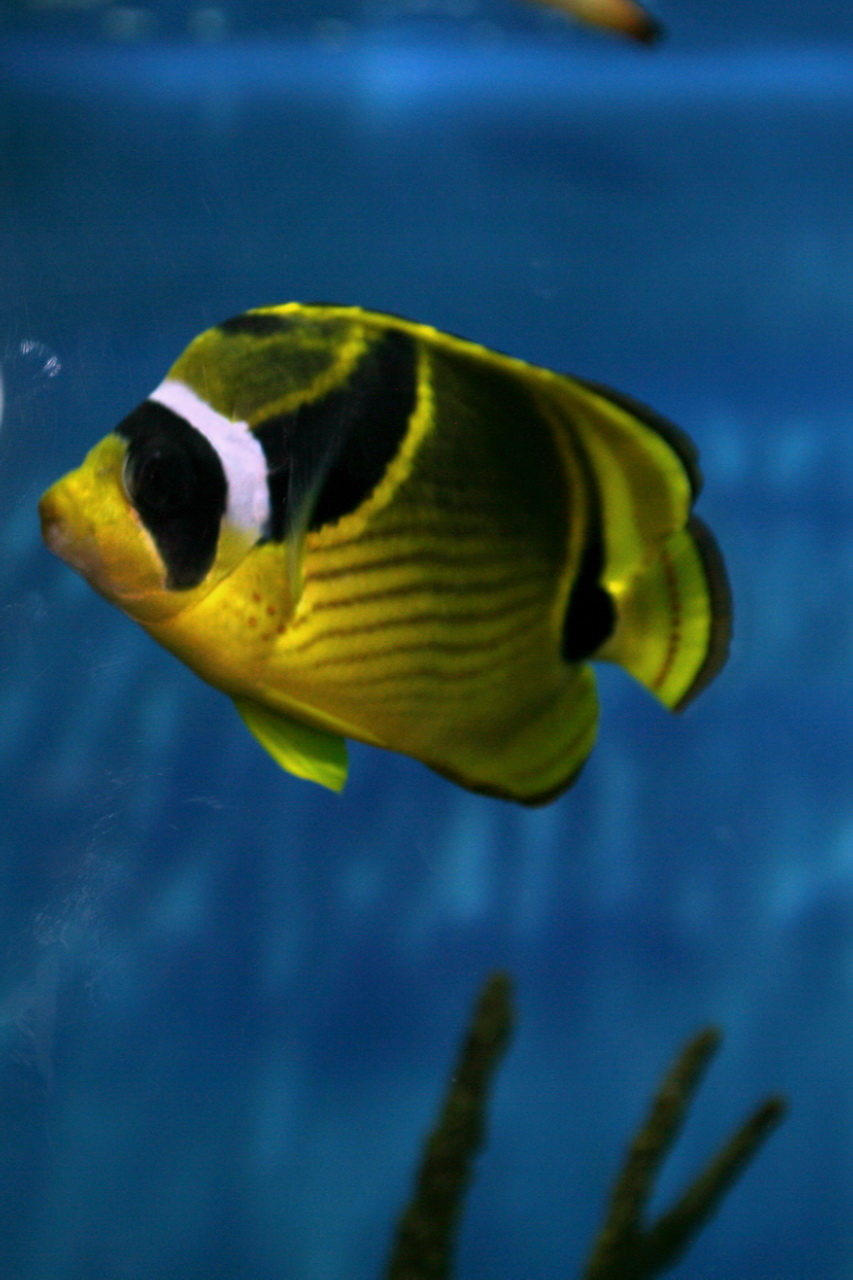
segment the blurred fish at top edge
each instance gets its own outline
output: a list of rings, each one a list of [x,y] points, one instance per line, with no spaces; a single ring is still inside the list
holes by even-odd
[[[632,0],[540,0],[538,1],[569,15],[584,24],[604,29],[622,35],[639,43],[650,45],[658,42],[665,33],[665,28],[640,5]]]

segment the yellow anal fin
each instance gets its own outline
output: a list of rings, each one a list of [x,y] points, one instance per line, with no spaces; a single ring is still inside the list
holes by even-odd
[[[247,699],[233,698],[234,705],[249,730],[280,767],[300,778],[315,782],[336,792],[342,791],[347,778],[348,762],[346,742],[340,735],[313,727]]]
[[[594,656],[620,664],[671,710],[680,710],[713,679],[726,660],[731,630],[731,604],[725,568],[713,537],[700,520],[693,516],[684,528],[666,540],[655,557],[626,582],[610,586],[616,603],[617,621],[614,633]]]
[[[501,732],[494,728],[472,745],[460,743],[450,761],[425,760],[435,771],[472,791],[529,806],[544,805],[555,799],[576,781],[595,743],[598,723],[598,702],[594,672],[588,664],[578,664],[569,669],[562,691],[548,698],[526,721]]]

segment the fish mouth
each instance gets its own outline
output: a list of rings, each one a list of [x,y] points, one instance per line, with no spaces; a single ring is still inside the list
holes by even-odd
[[[49,490],[39,501],[38,506],[42,537],[49,550],[65,559],[64,549],[67,542],[67,536],[64,529],[64,523],[53,490]]]
[[[148,617],[160,611],[159,594],[166,589],[162,574],[146,562],[140,566],[138,555],[135,560],[119,537],[115,520],[99,522],[90,518],[85,509],[85,493],[80,497],[74,481],[65,477],[45,492],[38,503],[42,537],[48,549],[89,583],[92,588],[109,601],[123,608],[139,620],[143,614]]]
[[[43,495],[38,504],[42,538],[50,551],[91,581],[96,575],[100,559],[96,541],[90,532],[87,536],[74,527],[73,511],[69,511],[67,502],[62,501],[55,485]]]

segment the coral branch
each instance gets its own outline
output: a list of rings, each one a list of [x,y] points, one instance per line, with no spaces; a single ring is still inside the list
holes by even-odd
[[[722,1040],[719,1031],[709,1027],[684,1046],[661,1084],[644,1122],[632,1142],[612,1192],[609,1209],[581,1280],[653,1280],[675,1265],[784,1114],[785,1102],[775,1097],[764,1102],[735,1133],[669,1210],[649,1227],[644,1220],[658,1174],[681,1129],[705,1071]],[[508,1043],[513,1021],[510,979],[498,972],[483,987],[438,1121],[426,1144],[412,1200],[400,1219],[385,1280],[450,1280],[455,1239],[475,1155],[482,1145],[488,1096],[494,1071]]]
[[[735,1134],[676,1203],[674,1207],[648,1228],[642,1218],[653,1193],[656,1175],[677,1136],[705,1070],[720,1044],[720,1033],[711,1027],[687,1043],[668,1073],[654,1101],[647,1118],[630,1147],[623,1169],[615,1184],[608,1213],[582,1280],[650,1280],[676,1263],[784,1113],[784,1104],[779,1098],[766,1101]]]
[[[499,972],[489,979],[482,991],[438,1121],[427,1142],[411,1202],[400,1219],[386,1280],[448,1280],[457,1228],[472,1171],[473,1160],[482,1145],[488,1096],[493,1073],[508,1043],[513,1021],[510,979]]]
[[[721,1200],[761,1145],[785,1114],[785,1102],[779,1098],[771,1098],[761,1105],[735,1134],[684,1194],[672,1210],[661,1217],[648,1238],[648,1252],[653,1274],[659,1274],[677,1262],[698,1232],[713,1214]]]

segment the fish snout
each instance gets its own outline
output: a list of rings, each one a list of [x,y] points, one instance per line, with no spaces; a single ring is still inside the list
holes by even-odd
[[[67,476],[53,485],[41,498],[38,505],[43,540],[51,552],[89,578],[99,561],[97,543],[91,523],[86,518]]]
[[[41,498],[38,504],[38,509],[41,526],[42,538],[50,550],[61,555],[60,548],[63,540],[64,522],[62,507],[56,491],[57,486],[53,486]]]
[[[180,594],[166,590],[163,567],[154,547],[138,520],[130,513],[122,489],[94,465],[85,465],[60,479],[44,493],[38,504],[42,536],[49,550],[82,576],[95,590],[142,622],[172,615],[184,603]]]

